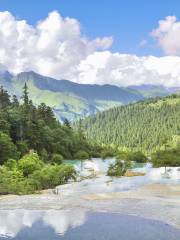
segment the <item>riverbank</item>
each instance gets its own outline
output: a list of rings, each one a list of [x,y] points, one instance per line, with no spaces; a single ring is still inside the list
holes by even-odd
[[[67,195],[63,194],[55,195],[50,191],[43,194],[32,195],[22,196],[16,196],[0,197],[0,210],[9,210],[11,211],[19,209],[28,210],[70,210],[75,211],[79,209],[89,212],[108,212],[132,215],[143,217],[149,219],[158,220],[174,226],[180,229],[180,184],[150,184],[134,189],[124,192],[99,193],[89,194],[83,194],[75,195],[71,194]]]

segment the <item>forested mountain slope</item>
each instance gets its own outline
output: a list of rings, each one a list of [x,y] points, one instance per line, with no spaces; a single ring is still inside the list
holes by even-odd
[[[31,100],[29,99],[27,86],[25,85],[22,96],[22,103],[20,104],[16,96],[14,95],[12,100],[7,92],[1,86],[0,91],[0,165],[9,159],[17,159],[21,157],[27,153],[31,150],[35,150],[44,161],[48,161],[52,158],[53,154],[60,154],[63,158],[67,159],[71,159],[76,158],[83,150],[87,153],[91,152],[91,147],[79,128],[78,132],[73,130],[67,120],[63,125],[56,119],[51,108],[47,106],[43,103],[38,106],[34,106]]]
[[[10,73],[6,72],[0,74],[0,84],[6,88],[10,94],[15,94],[19,97],[21,96],[21,92],[23,87],[26,81],[29,91],[29,96],[33,103],[37,105],[43,102],[44,103],[52,108],[58,119],[62,120],[66,118],[73,120],[93,114],[98,112],[112,107],[126,104],[140,100],[145,98],[137,91],[127,88],[120,87],[108,85],[102,85],[104,86],[93,84],[79,84],[66,80],[58,80],[40,75],[36,73],[31,71],[32,72],[25,72],[21,73],[16,76],[12,76]]]
[[[166,146],[170,145],[170,148],[174,143],[175,145],[179,139],[180,141],[180,95],[175,95],[167,97],[163,98],[159,98],[148,100],[125,106],[118,107],[99,113],[94,116],[89,117],[85,119],[82,123],[88,136],[98,142],[106,144],[112,144],[117,145],[123,148],[128,148],[134,150],[141,150],[145,152],[153,152],[159,149],[162,149]]]

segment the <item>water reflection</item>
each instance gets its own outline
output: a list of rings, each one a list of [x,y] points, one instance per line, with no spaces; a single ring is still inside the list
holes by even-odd
[[[14,210],[10,211],[6,210],[4,211],[0,211],[0,237],[4,236],[13,238],[14,237],[22,230],[25,228],[32,228],[34,224],[40,220],[46,225],[52,228],[56,234],[61,235],[63,235],[68,229],[69,228],[73,228],[77,227],[81,225],[85,222],[86,218],[86,214],[85,211],[81,210],[69,210],[65,211],[65,210],[58,211],[54,210],[40,211],[36,211],[30,210],[32,211],[24,210]]]
[[[120,240],[137,240],[141,239],[146,240],[175,240],[180,239],[180,230],[179,230],[161,222],[145,219],[139,217],[106,213],[89,213],[87,214],[81,210],[71,211],[44,211],[46,212],[16,210],[12,212],[8,211],[0,212],[0,239],[27,240],[54,240],[58,239],[65,240],[78,240],[82,239],[91,240]]]

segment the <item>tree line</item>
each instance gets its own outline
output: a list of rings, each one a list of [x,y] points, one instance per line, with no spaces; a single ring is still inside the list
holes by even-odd
[[[25,84],[20,102],[15,95],[11,98],[7,91],[1,87],[0,90],[0,164],[2,164],[10,158],[18,159],[30,151],[31,150],[35,150],[45,163],[53,160],[53,154],[58,154],[62,156],[60,157],[66,159],[83,158],[87,158],[92,155],[94,146],[88,142],[82,130],[81,126],[76,130],[74,130],[68,120],[65,120],[63,124],[56,120],[52,109],[43,103],[36,107],[29,98],[27,85]]]
[[[22,97],[19,101],[15,95],[11,97],[3,87],[0,88],[0,194],[6,194],[10,193],[23,194],[32,193],[36,191],[48,188],[53,188],[58,185],[66,183],[70,179],[76,179],[76,171],[72,166],[63,164],[62,159],[86,159],[93,156],[97,156],[102,152],[103,148],[88,141],[84,134],[80,123],[77,130],[73,129],[69,121],[65,119],[64,124],[57,121],[51,108],[47,106],[43,103],[36,107],[29,98],[28,89],[27,85],[25,83],[23,90]]]
[[[180,142],[180,95],[175,95],[167,97],[163,98],[159,98],[148,100],[125,106],[117,107],[97,114],[89,117],[82,121],[82,124],[88,138],[90,138],[101,144],[110,145],[117,147],[123,150],[132,151],[141,151],[147,154],[150,154],[159,150],[164,150],[168,147],[171,148],[176,147],[177,143]]]

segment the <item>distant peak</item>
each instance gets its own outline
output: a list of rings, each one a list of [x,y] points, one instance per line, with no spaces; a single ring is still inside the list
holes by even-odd
[[[5,70],[7,71],[0,71],[0,75],[1,77],[10,78],[12,77],[12,75],[9,71]]]
[[[36,75],[37,77],[37,75],[41,76],[41,75],[33,71],[27,71],[25,72],[21,72],[17,74],[17,76],[24,75]]]

